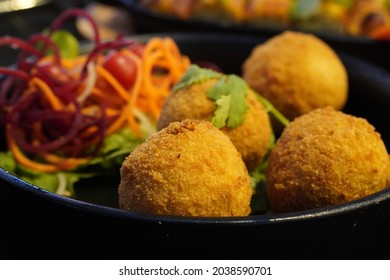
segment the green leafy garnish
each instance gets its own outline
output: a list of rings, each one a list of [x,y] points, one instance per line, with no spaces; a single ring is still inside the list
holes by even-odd
[[[264,213],[269,209],[267,193],[266,192],[266,170],[268,166],[270,155],[274,147],[275,143],[275,136],[273,133],[271,137],[267,155],[266,155],[261,163],[257,167],[257,168],[249,173],[253,190],[253,193],[251,201],[251,208],[252,214],[260,214]]]
[[[84,170],[90,169],[95,171],[97,176],[102,170],[107,175],[110,170],[116,172],[122,163],[126,156],[130,154],[135,148],[135,147],[144,142],[145,138],[137,138],[134,134],[130,129],[123,129],[118,132],[107,136],[101,149],[98,155],[92,159],[90,161],[88,165],[84,167],[80,167]]]
[[[293,18],[300,20],[302,20],[310,18],[314,16],[319,13],[321,2],[321,0],[296,0],[291,9],[291,14]]]
[[[73,58],[79,56],[80,52],[78,39],[70,32],[66,30],[55,30],[50,37],[58,47],[59,49],[60,55],[64,58]],[[51,54],[51,50],[49,50],[47,54]]]
[[[217,108],[211,121],[217,128],[221,128],[227,126],[234,129],[243,123],[245,114],[249,108],[246,99],[248,91],[248,88],[244,80],[235,75],[226,75],[219,80],[215,85],[208,90],[207,97],[215,101],[217,106]]]
[[[111,135],[106,138],[101,149],[98,154],[85,165],[79,167],[73,170],[53,173],[46,173],[33,170],[17,164],[10,151],[0,153],[0,166],[4,169],[25,181],[39,187],[58,194],[66,196],[73,196],[75,191],[73,186],[81,179],[86,178],[108,176],[115,176],[125,158],[134,150],[136,146],[143,142],[145,138],[137,138],[130,129],[123,129]]]
[[[226,121],[229,117],[229,112],[231,101],[231,96],[229,95],[222,95],[217,101],[216,99],[217,108],[215,111],[214,116],[211,120],[211,121],[215,127],[220,128],[224,127],[226,125]]]
[[[177,84],[173,87],[173,91],[177,91],[178,90],[189,86],[193,84],[200,83],[213,78],[217,78],[221,76],[221,74],[217,72],[210,69],[202,68],[194,64],[192,64]]]
[[[7,171],[12,174],[29,183],[42,188],[51,192],[57,193],[61,195],[67,196],[71,196],[74,191],[73,186],[75,182],[79,180],[80,176],[72,172],[62,173],[64,172],[52,173],[46,173],[37,171],[18,165],[12,155],[11,151],[0,152],[0,166]]]
[[[201,83],[211,79],[218,79],[217,83],[207,91],[207,97],[214,101],[215,101],[217,107],[211,120],[211,121],[215,127],[220,128],[227,126],[231,128],[235,128],[243,123],[245,113],[249,107],[246,101],[246,99],[248,88],[244,80],[236,75],[225,75],[211,69],[203,68],[193,64],[189,68],[181,79],[172,89],[176,91],[194,84]]]

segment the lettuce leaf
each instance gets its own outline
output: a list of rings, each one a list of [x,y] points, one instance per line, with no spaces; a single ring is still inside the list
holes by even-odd
[[[79,42],[77,38],[70,32],[66,30],[60,29],[53,32],[50,37],[59,48],[59,50],[61,57],[66,58],[74,58],[80,55],[80,51]],[[48,54],[51,54],[51,51],[49,49]]]
[[[137,138],[130,129],[123,129],[111,135],[106,138],[99,153],[85,165],[79,167],[73,170],[53,173],[48,173],[40,172],[18,165],[10,151],[0,152],[0,166],[4,169],[25,181],[43,189],[66,196],[74,196],[75,192],[74,187],[77,182],[84,178],[108,176],[117,176],[123,160],[134,150],[136,146],[143,142],[145,138]]]

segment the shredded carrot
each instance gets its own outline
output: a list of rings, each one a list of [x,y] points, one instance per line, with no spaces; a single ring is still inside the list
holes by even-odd
[[[128,56],[134,61],[136,66],[136,70],[137,76],[135,81],[133,87],[130,92],[130,104],[132,107],[136,105],[136,101],[139,94],[139,92],[143,78],[142,67],[142,62],[140,58],[133,53],[128,50],[126,50],[125,48],[124,53]]]
[[[37,77],[33,77],[31,81],[31,84],[36,86],[40,89],[41,89],[44,94],[44,95],[48,100],[52,106],[54,110],[60,110],[64,106],[61,101],[56,96],[52,91],[50,88],[44,81]]]
[[[173,85],[178,82],[190,65],[190,59],[186,56],[181,54],[179,49],[174,40],[170,38],[154,37],[144,44],[142,54],[137,54],[129,48],[118,50],[133,61],[136,68],[136,74],[134,82],[129,89],[125,89],[112,73],[106,70],[104,66],[104,55],[102,54],[87,66],[89,76],[73,91],[81,107],[81,114],[86,117],[92,117],[104,115],[107,122],[105,126],[105,137],[123,128],[130,128],[138,138],[142,136],[140,124],[141,120],[135,116],[134,111],[141,112],[150,118],[152,122],[156,122],[160,113],[164,100],[168,95]],[[73,147],[67,146],[57,151],[39,154],[36,161],[27,156],[12,137],[12,124],[7,124],[7,135],[8,145],[18,163],[35,170],[45,172],[53,172],[72,169],[87,163],[90,158],[83,156],[74,157],[70,152]],[[55,91],[42,79],[34,75],[23,94],[32,94],[37,91],[42,92],[43,97],[53,110],[75,113],[75,107],[67,104],[58,97]],[[73,59],[62,59],[61,63],[69,76],[75,79],[81,78],[81,71],[86,61],[87,56],[80,56]],[[33,145],[38,145],[44,143],[48,140],[44,133],[41,123],[35,123],[32,130]],[[99,128],[98,126],[92,126],[82,131],[82,135],[86,140],[89,135],[96,135]],[[42,59],[42,63],[49,63],[54,58],[46,57]],[[92,140],[87,140],[96,143]]]
[[[21,151],[17,145],[15,140],[12,136],[11,132],[11,126],[7,124],[6,131],[7,129],[6,137],[7,143],[9,148],[13,154],[14,157],[16,161],[20,164],[24,166],[38,171],[45,172],[54,172],[58,171],[58,167],[56,165],[50,164],[45,164],[34,161],[25,156],[22,151]]]
[[[105,102],[106,105],[110,107],[119,108],[123,106],[123,101],[117,98],[117,97],[110,94],[107,94],[107,91],[101,88],[94,87],[92,90],[91,95],[91,99],[94,99],[94,102],[101,103],[101,102]]]
[[[139,102],[139,105],[143,111],[150,114],[157,120],[161,110],[162,102],[169,93],[172,86],[173,85],[178,82],[181,77],[188,68],[190,64],[188,57],[182,55],[174,41],[170,37],[164,38],[152,38],[145,47],[144,53],[142,58],[143,66],[143,73],[144,77],[142,81],[142,85],[140,94],[146,102],[147,107],[143,107],[144,102]],[[159,70],[157,73],[154,72],[155,68]]]
[[[129,96],[128,92],[124,89],[111,73],[106,70],[105,68],[99,65],[97,65],[96,68],[97,73],[111,85],[119,95],[120,96],[126,101],[129,101]]]
[[[82,164],[86,163],[89,159],[88,157],[82,158],[74,158],[70,157],[64,158],[58,156],[54,154],[44,154],[43,156],[45,160],[46,160],[50,163],[55,164],[58,168],[60,170],[68,170],[73,168],[81,164]]]

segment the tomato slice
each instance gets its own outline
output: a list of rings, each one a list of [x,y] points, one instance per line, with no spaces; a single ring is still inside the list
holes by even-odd
[[[123,52],[115,50],[108,53],[103,64],[103,67],[112,74],[123,87],[128,90],[132,87],[136,79],[137,72],[137,68],[135,62]]]

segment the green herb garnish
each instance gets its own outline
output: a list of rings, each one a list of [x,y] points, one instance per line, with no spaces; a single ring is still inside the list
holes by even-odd
[[[176,91],[195,84],[204,82],[210,79],[218,79],[217,83],[210,88],[206,93],[208,98],[214,101],[217,107],[211,120],[211,123],[218,128],[226,127],[235,128],[243,123],[245,114],[250,106],[247,104],[246,97],[248,92],[248,88],[244,80],[236,75],[227,75],[219,73],[211,69],[203,68],[193,64],[189,68],[182,78],[172,89]]]
[[[203,82],[213,78],[217,78],[221,77],[221,74],[217,72],[210,69],[202,68],[196,65],[192,64],[188,69],[184,75],[177,84],[173,87],[173,91],[176,91],[191,85],[194,84]]]
[[[258,94],[256,94],[257,99],[260,101],[265,108],[266,112],[273,116],[274,118],[280,122],[283,126],[287,126],[288,125],[290,121],[278,110],[274,107],[272,103],[267,99]]]
[[[220,78],[220,80],[212,87],[207,91],[207,97],[215,101],[217,106],[217,108],[211,121],[217,128],[221,128],[227,126],[234,129],[243,123],[245,114],[249,108],[246,99],[248,91],[248,88],[244,80],[235,75],[228,75]]]

